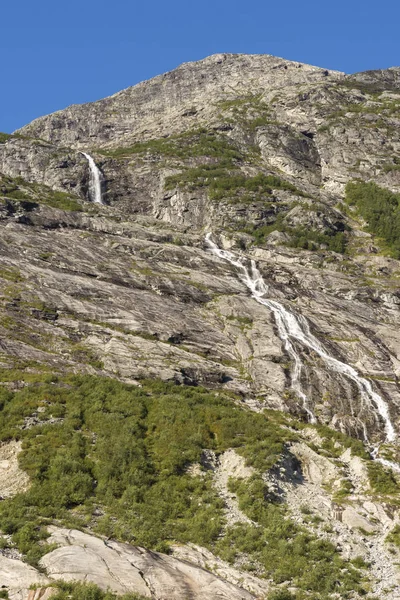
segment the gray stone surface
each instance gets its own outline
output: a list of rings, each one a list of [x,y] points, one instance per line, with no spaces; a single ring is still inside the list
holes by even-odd
[[[26,490],[29,484],[29,479],[26,473],[19,468],[18,461],[18,455],[21,450],[21,443],[19,442],[11,441],[11,442],[0,444],[0,498],[5,498],[13,496],[19,492],[22,492]]]
[[[389,406],[392,422],[398,431],[400,420],[399,261],[387,257],[360,222],[340,211],[346,183],[356,177],[400,192],[400,170],[384,167],[400,160],[399,68],[348,75],[273,57],[219,54],[177,69],[95,103],[72,107],[34,121],[0,146],[0,367],[34,361],[48,365],[51,370],[96,373],[136,384],[142,376],[233,391],[253,410],[268,408],[288,410],[305,420],[306,416],[290,385],[291,360],[280,339],[271,311],[255,302],[233,267],[208,253],[203,238],[211,230],[220,245],[255,260],[268,286],[269,297],[307,318],[312,331],[331,354],[367,376]],[[244,574],[246,592],[238,589],[240,572],[193,546],[174,550],[175,558],[98,539],[79,532],[52,531],[61,547],[44,557],[43,565],[51,577],[90,579],[121,593],[132,587],[153,598],[248,598],[266,593],[266,584]],[[384,538],[398,520],[398,514],[367,496],[367,477],[362,462],[347,453],[336,462],[322,456],[303,443],[292,447],[285,478],[275,481],[298,522],[304,522],[300,506],[307,504],[332,523],[330,498],[347,476],[356,490],[334,531],[349,556],[361,555],[371,562],[375,593],[381,598],[396,600],[398,583],[393,561],[385,549]],[[165,189],[165,178],[184,169],[217,162],[212,156],[170,157],[151,148],[138,154],[125,149],[138,142],[169,139],[201,127],[233,143],[242,153],[234,168],[243,175],[276,175],[299,190],[272,189],[268,197],[252,201],[209,198],[206,187]],[[351,381],[329,371],[318,356],[298,344],[304,367],[302,384],[318,421],[377,444],[384,439],[384,425],[373,406],[365,406]],[[320,248],[317,253],[286,247],[287,233],[272,232],[263,247],[252,247],[244,226],[270,225],[284,211],[284,225],[333,232],[350,225],[350,254],[343,256]],[[216,485],[233,519],[243,520],[234,497],[229,497],[226,478],[241,466],[230,450],[215,462]],[[14,558],[0,554],[0,570],[15,582],[20,576],[23,587],[11,588],[10,600],[25,600],[24,590],[41,575]],[[79,150],[90,151],[105,176],[105,206],[88,203],[89,166]],[[28,483],[16,466],[15,455],[0,458],[0,494],[13,493]],[[70,193],[82,207],[81,212],[67,212],[41,203],[48,189]],[[9,177],[22,178],[38,187],[33,193],[17,178],[14,193],[6,186]],[[40,423],[40,413],[27,417],[26,428]],[[302,466],[301,476],[293,470],[293,456]],[[209,562],[224,580],[204,570]],[[306,443],[322,444],[311,432]],[[385,578],[395,590],[385,593]],[[373,534],[363,539],[359,527]],[[332,539],[320,526],[318,535]],[[12,486],[3,473],[12,472]],[[18,198],[24,190],[30,202]]]
[[[30,586],[35,585],[44,585],[49,582],[49,579],[32,567],[17,559],[11,559],[0,554],[0,590],[3,585],[8,592],[10,600],[27,600]]]
[[[59,547],[42,558],[41,565],[52,579],[92,581],[104,589],[109,589],[118,593],[135,592],[155,600],[179,600],[189,597],[198,600],[215,600],[219,599],[234,600],[252,600],[253,595],[200,567],[183,560],[129,545],[110,541],[106,542],[95,537],[78,531],[53,528],[50,542],[57,543]]]

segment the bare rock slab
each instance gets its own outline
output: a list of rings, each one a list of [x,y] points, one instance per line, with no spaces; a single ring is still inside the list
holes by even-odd
[[[116,542],[103,540],[79,531],[52,527],[49,543],[57,543],[59,547],[42,558],[41,565],[52,579],[91,581],[103,588],[118,593],[134,592],[156,600],[180,600],[184,598],[192,598],[196,600],[250,600],[255,597],[248,592],[195,565],[163,554]]]
[[[10,600],[26,600],[28,596],[30,586],[35,585],[45,585],[50,582],[45,576],[39,573],[36,569],[17,559],[12,559],[0,554],[0,588],[3,587],[8,593]]]
[[[6,498],[14,495],[27,489],[29,483],[29,479],[25,472],[20,469],[18,465],[18,455],[21,450],[21,442],[10,441],[12,442],[0,445],[0,497]]]

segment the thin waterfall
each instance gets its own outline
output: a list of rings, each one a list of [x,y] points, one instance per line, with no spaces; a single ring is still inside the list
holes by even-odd
[[[96,203],[103,204],[102,197],[102,186],[104,179],[103,175],[97,166],[93,158],[88,154],[84,152],[80,153],[88,160],[90,172],[89,189],[89,195],[91,200]]]
[[[230,252],[219,248],[211,239],[211,232],[206,235],[206,242],[213,254],[237,267],[240,274],[240,278],[246,285],[251,292],[252,297],[258,302],[271,310],[275,318],[279,335],[287,352],[292,359],[294,364],[292,372],[292,387],[302,401],[311,422],[317,422],[309,405],[308,400],[301,388],[301,375],[303,364],[292,340],[296,340],[306,347],[314,351],[323,360],[330,370],[348,378],[356,384],[359,390],[362,402],[371,409],[378,412],[385,425],[386,442],[393,442],[396,438],[396,433],[390,418],[388,405],[379,394],[374,391],[370,382],[358,374],[353,367],[331,356],[316,337],[311,332],[307,321],[302,315],[296,315],[277,302],[264,297],[268,292],[268,288],[256,266],[252,260],[250,269],[244,264],[243,260]],[[397,467],[392,463],[388,464],[389,461],[385,461],[387,466]],[[383,464],[383,460],[379,459]]]

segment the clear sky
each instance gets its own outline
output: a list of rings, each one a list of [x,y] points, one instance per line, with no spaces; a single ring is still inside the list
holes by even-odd
[[[98,99],[173,68],[184,62],[200,59],[217,52],[249,53],[267,53],[328,68],[351,72],[400,65],[400,2],[396,0],[236,0],[204,0],[196,2],[176,0],[2,0],[0,10],[1,29],[0,42],[1,89],[0,94],[0,131],[10,132],[37,117],[70,105]]]

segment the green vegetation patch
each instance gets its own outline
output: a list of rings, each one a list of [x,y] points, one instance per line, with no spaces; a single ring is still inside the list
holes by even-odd
[[[51,596],[52,600],[145,600],[145,597],[132,593],[120,595],[114,593],[110,591],[104,591],[96,585],[92,583],[82,582],[68,582],[58,581],[53,583],[48,587],[54,590]]]
[[[34,208],[35,203],[44,204],[54,208],[71,211],[82,211],[82,207],[76,198],[69,194],[64,192],[56,191],[43,184],[33,183],[27,181],[20,177],[12,178],[4,175],[0,175],[0,195],[4,196],[11,199],[22,201],[29,203],[26,208]]]
[[[381,166],[382,170],[386,173],[394,171],[400,171],[400,158],[396,157],[393,157],[393,162],[391,163],[386,163]]]
[[[303,192],[290,183],[274,175],[266,175],[261,173],[253,177],[249,177],[232,170],[232,164],[226,161],[213,164],[209,164],[187,169],[175,175],[166,178],[165,189],[173,189],[178,186],[194,190],[200,188],[207,188],[209,197],[214,200],[227,200],[231,202],[253,202],[262,201],[271,197],[274,189],[287,190],[299,196],[306,196]]]
[[[342,109],[336,110],[328,115],[327,119],[334,119],[345,116],[349,113],[368,114],[374,114],[382,117],[396,115],[400,112],[400,99],[379,98],[376,94],[373,98],[373,102],[367,100],[371,100],[367,98],[360,102],[344,104]]]
[[[0,265],[0,278],[5,280],[10,281],[15,283],[22,282],[24,279],[20,272],[17,268],[13,267],[1,267]]]
[[[0,133],[0,143],[4,143],[9,139],[13,136],[12,135],[7,133],[1,132]]]
[[[240,160],[244,157],[231,140],[222,134],[202,128],[200,128],[177,135],[164,138],[154,139],[143,142],[139,142],[129,147],[118,148],[110,150],[99,150],[99,152],[108,156],[115,158],[125,158],[133,155],[148,154],[154,154],[166,157],[174,157],[184,159],[199,157],[218,158],[228,160]]]
[[[371,458],[362,441],[351,437],[338,431],[332,429],[324,425],[316,425],[315,428],[319,435],[323,438],[322,449],[326,451],[332,458],[339,458],[345,449],[350,448],[353,455],[369,461]]]
[[[108,378],[70,375],[61,378],[45,373],[22,375],[13,371],[13,380],[25,380],[25,387],[15,392],[0,385],[0,440],[21,439],[20,467],[29,475],[31,484],[28,490],[0,503],[0,530],[12,536],[12,542],[32,564],[37,564],[42,555],[54,548],[46,544],[46,525],[53,522],[69,527],[90,526],[94,531],[142,546],[167,551],[171,541],[196,543],[207,547],[229,561],[245,556],[248,568],[280,585],[284,583],[298,588],[295,599],[327,600],[337,593],[342,599],[351,598],[351,590],[363,593],[362,575],[355,565],[344,561],[331,543],[315,537],[291,520],[285,508],[266,486],[260,475],[280,462],[286,443],[298,439],[294,428],[303,426],[292,418],[273,411],[258,414],[241,407],[232,394],[212,393],[202,388],[180,386],[152,380],[142,382],[141,387],[128,385]],[[240,508],[254,523],[226,527],[223,503],[212,483],[212,473],[204,468],[196,476],[187,470],[192,463],[201,463],[206,449],[219,453],[233,447],[257,472],[248,480],[229,480],[230,491],[238,496]],[[62,600],[114,600],[112,594],[102,592],[90,584],[57,584],[57,599]],[[26,427],[31,415],[40,415],[40,423]],[[4,370],[1,379],[9,382],[11,374]],[[347,443],[346,436],[334,433],[343,441]]]
[[[400,548],[400,525],[396,525],[392,530],[387,536],[385,540],[385,541],[389,543],[393,543],[395,545],[399,548]]]
[[[400,259],[400,195],[380,187],[373,182],[367,183],[360,181],[349,182],[346,187],[346,202],[355,208],[357,213],[367,222],[367,231],[377,236],[382,240],[385,247],[394,258]]]
[[[223,539],[217,543],[217,550],[223,558],[232,562],[241,552],[245,554],[251,559],[253,566],[260,565],[264,576],[271,579],[277,584],[288,582],[305,592],[310,600],[330,598],[332,593],[343,599],[353,597],[353,591],[365,593],[362,583],[362,574],[355,566],[342,559],[333,544],[326,540],[316,538],[287,517],[285,508],[271,499],[269,490],[260,476],[255,475],[248,480],[231,479],[229,483],[230,490],[238,496],[240,509],[256,524],[238,524],[229,528]]]
[[[188,541],[210,546],[219,538],[223,526],[223,503],[212,486],[210,473],[205,470],[203,476],[194,477],[187,472],[188,464],[200,461],[203,449],[212,449],[217,452],[233,447],[246,457],[248,463],[262,470],[268,469],[279,459],[285,444],[294,435],[281,427],[269,416],[250,412],[234,404],[228,396],[213,394],[204,389],[184,387],[152,381],[143,383],[142,387],[129,386],[110,379],[85,376],[69,376],[59,381],[47,375],[38,375],[32,383],[16,393],[0,387],[0,439],[4,441],[15,438],[23,440],[23,449],[19,457],[20,466],[31,477],[31,485],[28,491],[0,503],[0,528],[4,533],[12,534],[14,542],[34,565],[48,549],[42,545],[46,537],[44,526],[55,519],[67,526],[81,526],[89,523],[99,532],[140,545],[167,551],[167,540]],[[34,412],[40,414],[40,424],[29,428],[23,428],[26,421]],[[100,519],[92,518],[98,506],[104,514]]]
[[[261,93],[257,95],[249,95],[239,98],[219,102],[217,106],[221,111],[221,116],[226,123],[238,124],[245,129],[254,132],[257,128],[271,124],[276,124],[272,117],[270,107],[262,99]]]
[[[327,250],[345,254],[347,246],[347,239],[346,232],[328,228],[323,231],[318,231],[314,229],[303,226],[294,227],[285,223],[284,219],[288,211],[287,206],[280,206],[280,212],[272,224],[247,224],[239,225],[238,230],[242,231],[253,237],[257,245],[261,245],[265,244],[269,235],[275,231],[285,233],[289,236],[288,240],[283,243],[287,246],[301,249],[315,251],[324,246]]]
[[[374,461],[367,464],[369,481],[372,489],[375,493],[386,496],[399,495],[399,483],[394,475],[393,471],[384,467],[381,463]]]

